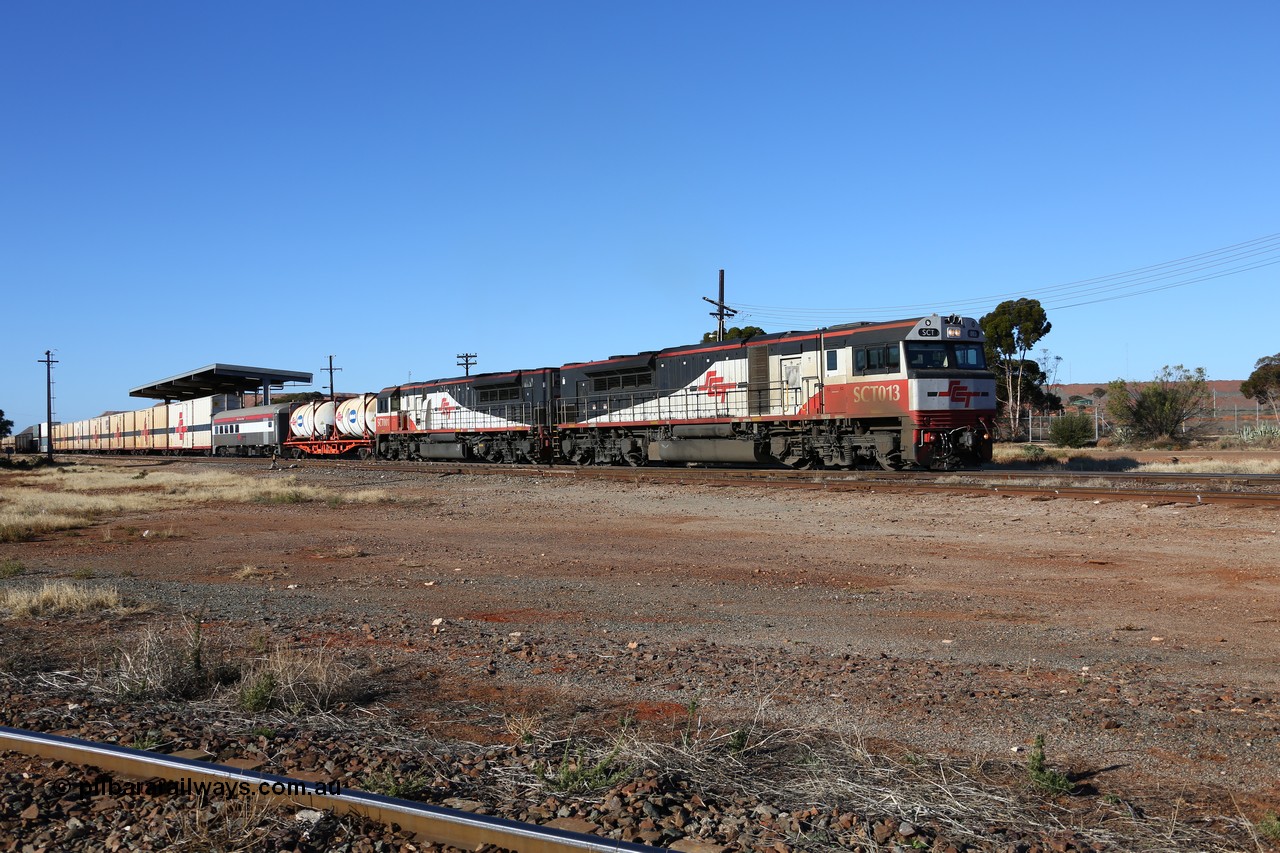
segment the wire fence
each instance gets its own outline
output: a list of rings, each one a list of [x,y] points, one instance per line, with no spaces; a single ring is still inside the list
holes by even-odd
[[[1235,405],[1210,407],[1201,415],[1188,419],[1185,429],[1187,433],[1209,438],[1215,438],[1240,435],[1249,431],[1280,425],[1270,409],[1257,404],[1246,406]],[[1054,422],[1066,416],[1083,414],[1093,419],[1095,424],[1095,440],[1109,436],[1114,429],[1101,408],[1093,407],[1066,411],[1053,414],[1029,413],[1020,418],[1016,430],[1012,426],[1008,417],[1004,417],[1001,427],[1005,433],[1013,432],[1016,436],[1034,442],[1049,441]]]

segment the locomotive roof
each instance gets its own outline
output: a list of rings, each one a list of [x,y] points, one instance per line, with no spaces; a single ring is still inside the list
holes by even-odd
[[[380,396],[396,390],[402,391],[459,384],[467,384],[480,387],[495,385],[512,384],[519,381],[523,373],[538,373],[548,370],[556,370],[560,368],[540,367],[529,369],[521,369],[509,371],[477,374],[459,377],[434,379],[415,382],[408,382],[384,388],[379,394]]]
[[[566,363],[562,367],[542,368],[423,381],[386,387],[380,394],[388,394],[395,390],[407,390],[463,383],[481,386],[499,384],[505,377],[518,377],[523,373],[550,370],[582,370],[588,374],[637,369],[649,366],[655,358],[732,349],[747,346],[757,346],[784,341],[815,339],[821,335],[844,338],[866,333],[871,334],[897,329],[913,329],[923,321],[934,320],[938,326],[958,325],[977,330],[977,320],[952,314],[945,317],[934,314],[924,316],[879,322],[865,321],[836,325],[813,330],[774,332],[720,342],[704,342],[668,347],[661,350],[611,356],[602,360]],[[980,329],[976,335],[971,330],[970,337],[980,337]],[[907,337],[905,331],[897,337]]]

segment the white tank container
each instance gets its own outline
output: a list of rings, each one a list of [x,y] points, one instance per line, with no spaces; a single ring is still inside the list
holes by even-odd
[[[336,425],[340,434],[347,436],[353,436],[351,424],[353,418],[352,405],[359,398],[349,398],[338,403],[336,414]]]
[[[336,404],[332,401],[316,402],[313,418],[313,432],[311,438],[324,438],[329,437],[335,424],[336,410]]]
[[[342,434],[354,438],[363,438],[373,435],[376,422],[376,394],[363,394],[354,398],[350,398],[339,403],[337,411],[337,427]]]
[[[302,438],[311,438],[314,432],[316,402],[312,402],[301,405],[293,411],[290,420],[290,430],[295,437]]]
[[[364,409],[365,399],[368,395],[361,396],[347,399],[340,402],[337,408],[337,428],[342,435],[354,438],[359,438],[365,436],[365,424]]]

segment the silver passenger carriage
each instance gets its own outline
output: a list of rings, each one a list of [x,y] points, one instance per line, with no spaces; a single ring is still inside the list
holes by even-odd
[[[248,408],[227,410],[213,416],[212,448],[215,456],[269,456],[281,452],[283,443],[289,436],[289,419],[293,403],[279,403]]]

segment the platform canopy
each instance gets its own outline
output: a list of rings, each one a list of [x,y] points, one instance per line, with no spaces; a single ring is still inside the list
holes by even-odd
[[[269,399],[272,386],[280,387],[289,382],[310,384],[313,377],[311,373],[249,366],[222,364],[211,364],[204,367],[133,388],[129,392],[129,396],[169,400],[186,400],[220,394],[261,392],[265,400]]]

